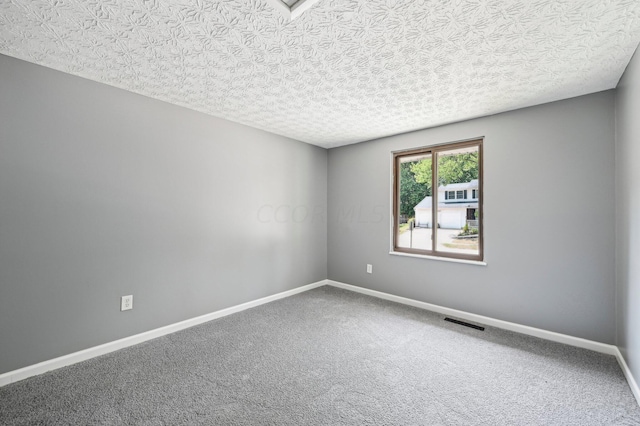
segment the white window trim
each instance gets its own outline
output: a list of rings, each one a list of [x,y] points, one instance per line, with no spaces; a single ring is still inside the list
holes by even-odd
[[[396,256],[410,257],[448,262],[457,263],[467,264],[479,266],[487,266],[486,261],[481,261],[462,259],[445,257],[437,256],[433,256],[417,254],[401,252],[393,251],[393,246],[388,254]]]

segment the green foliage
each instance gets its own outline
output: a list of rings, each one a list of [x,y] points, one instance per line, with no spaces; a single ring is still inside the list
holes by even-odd
[[[478,179],[478,151],[475,152],[452,155],[439,155],[438,160],[438,184],[443,185],[468,182],[474,179]],[[432,185],[432,160],[430,159],[424,159],[411,165],[411,171],[415,176],[416,182],[423,184],[428,188],[429,195],[431,195]]]
[[[445,156],[441,155],[438,159],[438,181],[439,185],[445,185],[453,183],[459,183],[468,182],[474,179],[478,179],[478,151],[475,152]]]
[[[400,214],[413,217],[414,213],[414,208],[425,196],[432,196],[432,159],[428,158],[415,162],[400,163]],[[454,183],[468,182],[478,178],[478,152],[472,152],[470,153],[451,155],[440,155],[438,158],[438,184],[443,185]]]
[[[400,224],[398,229],[398,233],[399,235],[404,233],[405,232],[409,229],[409,223],[403,223],[405,224]]]
[[[479,235],[479,229],[474,227],[469,228],[468,223],[465,223],[465,224],[462,230],[458,235],[459,236]]]
[[[416,181],[414,174],[411,170],[411,163],[402,163],[400,166],[400,215],[413,216],[415,213],[413,209],[427,194],[427,189],[424,185]]]
[[[425,187],[427,195],[432,195],[432,160],[429,158],[417,162],[411,163],[406,163],[410,165],[410,171],[414,174],[416,182],[421,184]]]

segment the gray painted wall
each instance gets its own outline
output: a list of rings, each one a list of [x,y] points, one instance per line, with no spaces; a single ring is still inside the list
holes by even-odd
[[[617,325],[617,343],[636,380],[640,380],[640,119],[640,54],[636,52],[617,88],[616,95],[616,186],[617,225],[616,234]]]
[[[307,284],[326,278],[326,217],[327,151],[326,150],[0,55],[0,279],[0,373]],[[119,297],[133,293],[135,310],[119,313]]]
[[[615,208],[614,201],[614,91],[609,91],[450,125],[329,150],[328,193],[328,243],[329,279],[526,325],[612,344],[615,338],[614,287]],[[472,138],[485,136],[484,210],[486,267],[389,255],[390,235],[390,211],[391,151]],[[366,263],[373,263],[373,274],[366,274]]]
[[[325,150],[0,55],[0,225],[0,373],[327,278],[523,324],[608,343],[615,343],[614,248],[618,251],[617,341],[638,377],[640,339],[634,337],[640,274],[632,260],[639,250],[629,237],[640,230],[632,221],[639,178],[632,162],[640,158],[637,121],[631,119],[639,104],[637,57],[624,76],[616,99],[611,91],[335,149]],[[470,138],[485,135],[485,267],[389,255],[390,151]],[[614,172],[614,101],[618,100],[618,170]],[[614,174],[618,181],[618,245],[614,240]],[[119,296],[133,293],[135,310],[119,313]],[[374,264],[374,274],[365,274],[365,263]]]

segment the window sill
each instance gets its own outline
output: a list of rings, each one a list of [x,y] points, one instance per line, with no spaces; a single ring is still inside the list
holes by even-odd
[[[487,266],[487,263],[483,261],[479,261],[462,259],[451,258],[425,255],[409,253],[390,251],[389,254],[392,255],[417,258],[434,260],[441,261],[466,264],[481,266]]]

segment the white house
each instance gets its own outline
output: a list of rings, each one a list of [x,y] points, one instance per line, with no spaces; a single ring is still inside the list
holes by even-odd
[[[478,206],[479,192],[479,184],[477,178],[469,182],[441,185],[438,189],[438,224],[441,228],[458,229],[462,229],[468,220],[471,226],[477,226],[477,219],[476,214]],[[415,222],[417,227],[432,227],[432,196],[427,196],[419,204],[414,207],[415,215]]]

